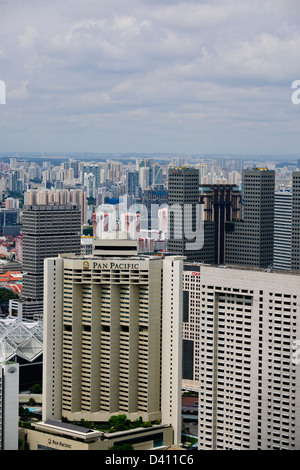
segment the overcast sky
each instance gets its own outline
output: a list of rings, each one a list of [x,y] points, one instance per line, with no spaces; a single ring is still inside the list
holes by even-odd
[[[0,151],[83,152],[195,153],[230,154],[300,154],[300,106],[292,103],[292,81],[300,79],[300,0],[189,0],[185,2],[174,0],[0,0],[0,79],[6,83],[7,93],[6,104],[0,106]]]

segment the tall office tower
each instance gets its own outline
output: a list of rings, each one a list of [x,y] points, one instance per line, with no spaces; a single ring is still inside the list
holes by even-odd
[[[291,266],[292,270],[300,270],[300,171],[294,171],[292,177],[293,175],[292,184],[292,253]]]
[[[94,422],[107,421],[114,414],[124,414],[132,420],[142,417],[144,421],[158,421],[171,424],[174,430],[174,444],[181,442],[181,355],[182,283],[183,258],[174,256],[164,258],[156,256],[119,256],[96,256],[84,258],[69,256],[47,259],[45,263],[44,363],[43,370],[43,420],[60,420],[63,416],[72,421],[83,419]],[[106,247],[110,255],[112,250]]]
[[[197,358],[200,367],[199,400],[199,449],[204,450],[248,449],[253,450],[300,449],[300,350],[299,343],[300,321],[300,302],[299,275],[281,271],[268,272],[261,268],[223,268],[201,265],[201,282],[198,289],[199,333],[200,338]]]
[[[18,427],[19,405],[19,364],[12,362],[6,361],[0,364],[0,450],[18,450]]]
[[[203,204],[204,232],[204,245],[201,251],[202,257],[202,261],[214,264],[224,264],[225,260],[225,237],[226,223],[232,221],[241,219],[241,194],[239,188],[234,185],[199,185],[200,204]]]
[[[43,314],[43,283],[44,259],[49,257],[56,256],[61,253],[71,253],[80,254],[81,248],[81,235],[80,210],[76,204],[64,205],[52,205],[24,206],[23,215],[23,289],[22,296],[24,300],[24,312],[23,316],[26,320]]]
[[[274,219],[274,256],[273,265],[274,269],[278,269],[291,270],[291,255],[292,233],[292,192],[275,192]]]
[[[225,244],[225,263],[232,264],[264,267],[268,267],[273,264],[274,224],[274,205],[275,183],[275,171],[262,168],[255,168],[243,170],[242,195],[242,221],[227,223],[226,241]]]
[[[171,254],[179,254],[185,256],[188,261],[201,261],[201,250],[203,246],[204,233],[202,215],[202,205],[199,204],[199,170],[187,167],[169,168],[168,177],[168,213],[169,220],[168,251]]]

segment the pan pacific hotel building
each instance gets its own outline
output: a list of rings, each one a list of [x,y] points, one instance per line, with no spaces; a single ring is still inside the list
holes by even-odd
[[[178,445],[181,441],[181,378],[182,278],[184,256],[140,256],[134,251],[136,242],[128,241],[126,250],[118,252],[116,241],[108,241],[105,248],[96,242],[93,256],[81,257],[67,254],[45,260],[44,337],[43,406],[42,416],[43,423],[59,422],[63,418],[73,421],[107,422],[112,415],[125,414],[130,421],[142,417],[144,422],[149,421],[166,425],[172,429],[171,445]]]

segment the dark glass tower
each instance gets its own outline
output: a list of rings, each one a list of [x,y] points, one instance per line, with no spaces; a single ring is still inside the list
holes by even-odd
[[[214,264],[224,264],[225,260],[225,234],[227,222],[240,220],[241,216],[241,193],[238,186],[227,184],[205,184],[199,186],[200,196],[200,202],[203,206],[204,229],[205,237],[202,253],[202,259],[205,263]]]
[[[275,187],[275,171],[262,168],[255,168],[243,170],[242,197],[242,220],[237,222],[232,222],[227,224],[225,257],[226,264],[233,264],[269,268],[273,263],[274,227],[274,209]]]

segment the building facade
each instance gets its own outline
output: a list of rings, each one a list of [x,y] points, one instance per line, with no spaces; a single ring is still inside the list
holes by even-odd
[[[201,261],[214,264],[224,264],[225,260],[225,245],[226,223],[232,221],[236,221],[241,219],[241,193],[238,187],[234,185],[224,184],[199,185],[199,201],[203,206],[204,232],[204,244],[201,253]]]
[[[291,253],[292,243],[292,192],[275,192],[274,219],[274,252],[273,267],[276,269],[281,269],[290,270],[292,261]]]
[[[0,363],[0,450],[18,450],[18,432],[19,398],[19,364],[14,362],[7,361]]]
[[[199,170],[187,167],[177,167],[169,169],[168,176],[168,230],[168,252],[171,254],[177,254],[185,256],[188,261],[201,261],[201,250],[203,246],[204,238],[204,232],[202,222],[202,212],[198,211],[203,208],[199,203]]]
[[[292,245],[291,268],[294,270],[300,270],[300,171],[294,171],[292,177]]]
[[[62,205],[55,204],[51,205],[42,205],[24,206],[23,217],[23,295],[24,302],[23,307],[23,317],[28,319],[42,315],[43,311],[43,289],[44,259],[52,256],[56,256],[60,253],[69,253],[80,254],[81,248],[81,222],[80,210],[76,204],[70,204]]]
[[[225,255],[225,264],[232,264],[262,267],[270,267],[273,263],[274,229],[274,205],[275,183],[275,171],[264,168],[255,168],[243,170],[242,196],[242,221],[227,223]]]
[[[199,342],[194,353],[199,365],[199,450],[231,450],[235,449],[266,450],[284,449],[299,450],[300,436],[300,378],[299,359],[300,317],[300,301],[299,274],[290,272],[270,272],[260,269],[245,269],[237,267],[216,267],[201,265],[200,282],[195,287],[196,295],[190,299],[190,322],[198,311]]]
[[[183,259],[179,257],[121,256],[117,258],[104,256],[84,258],[68,256],[46,259],[45,265],[43,414],[43,419],[60,420],[63,416],[70,420],[107,421],[112,414],[125,413],[130,420],[141,417],[146,421],[159,421],[173,425],[175,445],[181,441],[181,344],[182,280]]]
[[[201,372],[199,360],[200,344],[200,320],[201,278],[201,264],[197,263],[184,263],[183,280],[183,312],[182,335],[183,360],[182,377],[182,387],[187,390],[199,391],[200,374]]]

